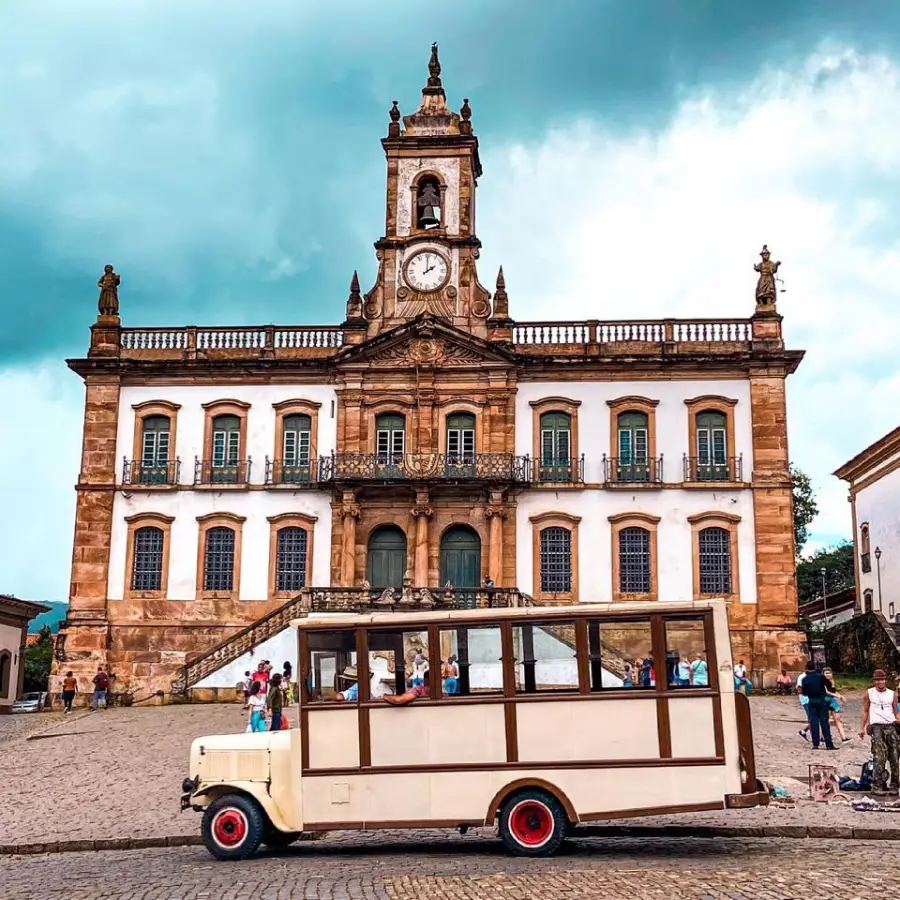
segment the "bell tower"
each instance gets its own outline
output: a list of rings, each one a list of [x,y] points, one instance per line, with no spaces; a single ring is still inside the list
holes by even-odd
[[[490,294],[478,281],[476,265],[481,244],[475,233],[475,196],[478,177],[482,174],[477,138],[473,133],[468,99],[464,100],[459,113],[449,110],[443,85],[437,44],[433,44],[420,105],[414,114],[402,117],[397,100],[392,105],[387,137],[382,140],[387,162],[386,218],[385,235],[374,244],[379,265],[375,286],[366,294],[363,308],[368,338],[427,312],[481,337],[488,337],[487,321],[491,313]]]

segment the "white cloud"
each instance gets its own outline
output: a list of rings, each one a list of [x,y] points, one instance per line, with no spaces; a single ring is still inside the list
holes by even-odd
[[[25,599],[68,601],[68,582],[72,548],[75,498],[74,488],[79,470],[84,391],[79,378],[65,369],[63,362],[49,362],[0,371],[0,394],[3,398],[6,440],[0,441],[0,494],[3,500],[3,513],[0,517],[0,593],[13,593]]]
[[[502,261],[514,319],[562,318],[743,317],[753,313],[755,278],[752,267],[764,242],[781,261],[786,290],[779,300],[788,347],[807,350],[807,357],[789,383],[790,450],[793,460],[813,478],[821,511],[811,531],[827,544],[851,530],[845,486],[829,475],[837,466],[898,423],[900,311],[895,299],[900,277],[900,251],[891,199],[900,192],[900,130],[895,121],[900,102],[900,65],[884,56],[862,56],[847,48],[828,47],[792,69],[772,70],[735,92],[711,91],[689,97],[661,132],[623,132],[598,121],[581,121],[548,134],[540,144],[484,147],[485,174],[481,184],[479,233],[485,243],[480,277],[488,283]]]

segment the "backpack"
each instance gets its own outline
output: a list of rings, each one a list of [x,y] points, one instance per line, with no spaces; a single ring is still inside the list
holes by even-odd
[[[95,679],[95,688],[98,690],[103,691],[107,690],[109,683],[108,676],[104,673],[98,673]]]

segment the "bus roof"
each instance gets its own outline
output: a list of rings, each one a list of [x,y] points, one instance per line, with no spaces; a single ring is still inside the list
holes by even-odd
[[[501,608],[455,609],[437,609],[420,611],[397,610],[354,613],[312,613],[308,616],[293,620],[291,626],[298,629],[330,629],[352,627],[400,625],[417,625],[426,623],[459,622],[477,623],[486,621],[509,620],[524,618],[565,618],[611,614],[617,617],[629,617],[641,614],[663,613],[667,615],[701,611],[725,605],[722,598],[696,601],[674,602],[665,601],[600,603],[596,604],[544,605]]]

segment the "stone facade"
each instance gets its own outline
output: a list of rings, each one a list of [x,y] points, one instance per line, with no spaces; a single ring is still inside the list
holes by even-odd
[[[700,597],[696,535],[707,522],[731,535],[729,604],[737,654],[772,678],[781,664],[798,667],[801,657],[794,576],[784,383],[804,354],[785,349],[773,294],[759,288],[755,315],[743,320],[515,322],[501,269],[492,295],[479,281],[475,194],[482,167],[467,100],[458,114],[448,108],[439,73],[430,77],[417,112],[402,119],[396,106],[383,145],[387,161],[386,232],[375,244],[379,274],[365,294],[354,272],[343,324],[317,327],[126,328],[119,321],[117,296],[104,302],[86,358],[68,362],[86,383],[84,446],[78,490],[69,616],[61,632],[56,673],[72,667],[87,684],[100,662],[118,675],[113,687],[137,695],[168,690],[183,666],[282,605],[289,593],[276,587],[275,559],[281,526],[306,529],[306,586],[359,588],[372,576],[372,536],[388,524],[402,531],[407,577],[416,588],[442,588],[449,570],[445,539],[452,528],[474,547],[465,579],[518,590],[549,603],[629,598],[619,589],[620,567],[608,565],[620,532],[635,523],[652,531],[652,586],[643,599]],[[649,457],[639,479],[619,475],[617,417],[630,412],[649,418]],[[697,472],[697,414],[721,414],[725,458],[713,481]],[[542,588],[541,535],[550,528],[568,532],[569,587]],[[237,555],[227,587],[206,582],[205,536],[216,525],[230,529]],[[137,527],[156,525],[160,534],[163,577],[149,586],[135,583]],[[302,478],[284,479],[287,416],[305,415],[313,428]],[[230,479],[214,478],[213,420],[231,414],[237,430]],[[167,457],[145,479],[144,430],[151,415],[168,417]],[[549,458],[541,423],[544,413],[561,414],[569,424],[563,471]],[[451,422],[468,416],[467,449],[451,444]],[[377,423],[382,415],[402,423],[397,437]]]
[[[11,712],[12,705],[23,692],[24,672],[24,652],[28,642],[27,638],[28,622],[42,613],[49,611],[50,607],[26,601],[7,595],[0,595],[0,714],[7,714]]]

